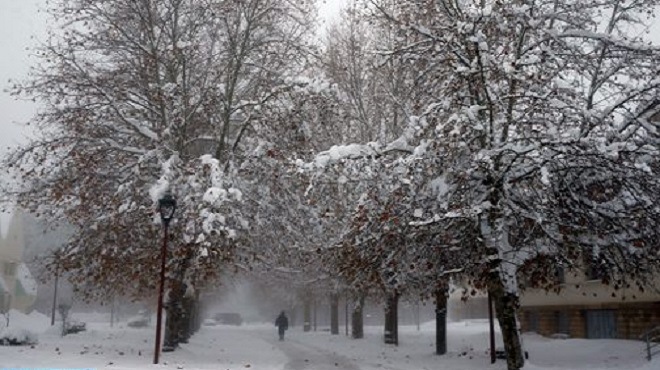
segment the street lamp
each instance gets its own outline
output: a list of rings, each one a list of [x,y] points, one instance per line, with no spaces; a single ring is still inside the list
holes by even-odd
[[[174,214],[176,207],[176,200],[169,194],[165,194],[158,202],[158,210],[160,214],[164,232],[163,238],[163,242],[161,250],[161,259],[160,282],[157,309],[157,321],[154,359],[153,363],[158,365],[161,340],[162,315],[165,275],[167,253],[168,231],[169,224]]]
[[[55,261],[56,259],[55,272],[54,291],[53,296],[51,314],[51,326],[54,326],[55,322],[55,315],[57,303],[58,283],[60,272],[60,257],[58,252],[55,252],[54,255]]]

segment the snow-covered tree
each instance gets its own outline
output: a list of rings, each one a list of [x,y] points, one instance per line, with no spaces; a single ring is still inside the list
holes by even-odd
[[[534,272],[560,265],[566,269],[583,268],[585,258],[600,265],[605,280],[624,286],[631,283],[648,284],[649,273],[657,270],[657,254],[649,243],[657,238],[658,182],[654,174],[656,150],[654,126],[644,119],[632,119],[639,106],[656,97],[660,81],[657,77],[660,48],[648,42],[644,32],[658,1],[556,1],[552,0],[488,1],[401,1],[394,3],[374,0],[367,3],[385,20],[398,27],[406,43],[392,51],[408,61],[418,84],[434,92],[434,97],[426,102],[419,117],[411,120],[412,133],[383,148],[409,144],[408,167],[376,185],[391,195],[373,199],[394,199],[400,188],[392,183],[409,183],[416,172],[427,177],[415,190],[425,192],[427,201],[418,212],[426,218],[415,223],[443,236],[444,243],[462,246],[469,262],[463,267],[474,285],[487,289],[494,298],[511,370],[523,367],[524,362],[515,315],[521,287],[541,283],[527,280]],[[350,155],[338,156],[336,162],[357,156],[383,162],[386,149],[354,145]],[[404,206],[400,213],[418,213],[417,209]],[[374,203],[376,215],[388,210]],[[383,168],[382,162],[372,168]]]
[[[342,19],[328,28],[321,61],[322,67],[329,80],[341,93],[342,102],[348,113],[345,123],[353,139],[362,142],[377,141],[384,142],[392,140],[399,136],[405,127],[407,119],[412,115],[418,114],[425,96],[429,96],[432,92],[419,85],[415,79],[415,72],[407,67],[408,62],[400,54],[391,52],[406,43],[406,38],[397,27],[374,16],[356,0],[352,0],[349,6],[344,10]],[[396,2],[390,1],[388,6],[394,6]]]
[[[50,10],[59,27],[38,53],[42,60],[28,81],[15,85],[14,94],[40,101],[42,109],[32,122],[41,135],[33,142],[18,149],[7,159],[25,182],[18,195],[21,205],[32,212],[68,222],[76,231],[63,252],[64,266],[90,300],[102,295],[126,294],[139,297],[155,293],[161,233],[155,209],[156,200],[167,190],[178,199],[178,208],[170,230],[172,246],[168,266],[170,282],[184,282],[191,289],[206,285],[228,265],[251,257],[242,247],[249,218],[240,211],[243,196],[237,174],[242,152],[250,150],[259,133],[250,126],[252,113],[289,86],[290,77],[304,72],[314,9],[313,1],[285,2],[270,0],[173,0],[101,1],[63,0],[54,2]]]

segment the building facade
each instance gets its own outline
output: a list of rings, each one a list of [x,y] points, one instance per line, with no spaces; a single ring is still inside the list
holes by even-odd
[[[521,298],[520,322],[522,331],[533,331],[546,336],[560,335],[575,338],[587,338],[638,339],[646,331],[660,325],[660,278],[656,277],[656,283],[643,290],[635,287],[616,289],[603,283],[583,271],[565,275],[560,293],[537,290],[526,291]]]
[[[619,289],[603,284],[601,280],[583,270],[565,275],[559,291],[547,291],[539,289],[529,289],[521,293],[519,314],[518,318],[522,332],[533,332],[550,337],[605,339],[630,339],[637,340],[647,331],[660,325],[660,276],[655,276],[655,282],[642,290],[633,287]],[[448,304],[449,318],[453,321],[488,318],[487,294],[480,291],[463,301],[462,289],[458,289],[450,295]]]

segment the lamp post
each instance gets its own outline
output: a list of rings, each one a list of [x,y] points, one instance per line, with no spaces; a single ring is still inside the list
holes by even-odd
[[[56,264],[55,278],[54,285],[54,290],[52,302],[51,317],[51,326],[54,326],[55,322],[55,315],[57,303],[58,283],[60,273],[59,260],[59,256],[56,252],[55,257],[57,261]]]
[[[496,361],[495,335],[494,330],[494,323],[492,303],[492,298],[490,292],[488,292],[487,299],[489,319],[489,328],[490,350],[490,354],[491,364],[494,364]]]
[[[157,311],[156,336],[154,358],[153,364],[158,364],[160,351],[161,339],[162,315],[164,290],[165,273],[167,253],[168,231],[169,224],[174,214],[176,207],[176,200],[169,194],[165,194],[158,202],[158,210],[160,214],[164,232],[163,237],[163,242],[161,250],[161,260],[160,281],[158,298]]]

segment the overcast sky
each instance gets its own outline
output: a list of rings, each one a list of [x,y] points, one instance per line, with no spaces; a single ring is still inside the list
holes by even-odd
[[[22,140],[24,130],[21,123],[27,121],[35,111],[34,105],[26,102],[17,101],[4,91],[9,85],[7,80],[24,78],[28,73],[30,61],[29,55],[30,51],[25,49],[35,45],[35,37],[43,37],[45,33],[45,15],[38,12],[37,4],[45,2],[41,0],[0,0],[0,147],[0,155],[5,153],[8,145],[14,145]]]

